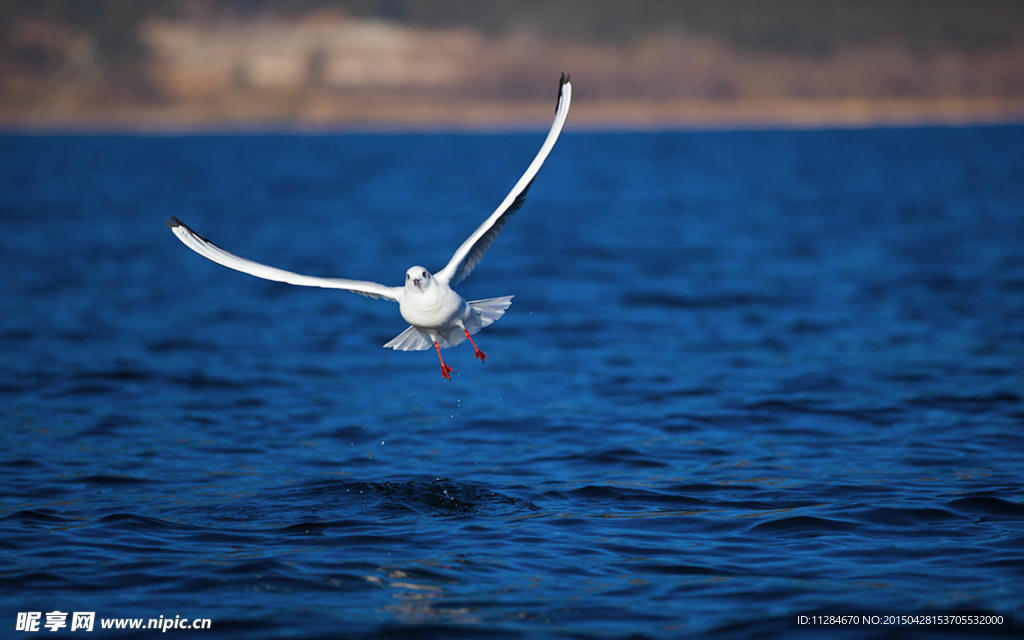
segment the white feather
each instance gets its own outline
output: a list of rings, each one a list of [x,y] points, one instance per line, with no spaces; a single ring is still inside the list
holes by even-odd
[[[364,296],[387,299],[398,301],[402,287],[390,287],[373,282],[335,278],[326,278],[304,275],[265,265],[240,257],[219,247],[194,231],[175,217],[167,223],[181,242],[200,255],[223,266],[261,278],[296,285],[349,290]]]
[[[536,156],[505,198],[497,208],[458,248],[446,266],[435,274],[436,278],[451,286],[455,286],[469,275],[505,224],[509,216],[515,213],[522,204],[526,194],[540,168],[551,151],[561,132],[567,117],[571,101],[572,86],[567,75],[562,75],[559,87],[559,97],[556,107],[554,120],[545,140]]]

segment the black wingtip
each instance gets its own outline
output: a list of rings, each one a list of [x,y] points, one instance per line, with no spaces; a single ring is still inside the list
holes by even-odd
[[[166,221],[169,227],[173,230],[179,227],[181,227],[188,231],[189,233],[203,241],[212,244],[210,240],[198,233],[175,216],[172,216],[171,220]]]
[[[560,106],[563,95],[563,90],[565,85],[570,83],[570,74],[562,72],[560,77],[559,84],[556,106],[556,114],[559,104]]]

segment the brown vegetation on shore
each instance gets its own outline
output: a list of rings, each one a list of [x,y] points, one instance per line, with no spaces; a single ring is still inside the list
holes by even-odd
[[[745,51],[711,38],[675,31],[653,31],[625,41],[544,38],[525,28],[491,35],[463,26],[426,28],[370,17],[354,17],[332,10],[285,18],[262,15],[241,19],[203,21],[149,17],[135,29],[140,57],[136,64],[112,63],[93,36],[51,19],[24,18],[9,28],[0,78],[0,122],[9,126],[54,127],[199,128],[261,126],[340,127],[468,127],[529,126],[547,121],[553,79],[563,70],[571,71],[578,84],[573,125],[599,127],[860,125],[882,123],[1019,121],[1024,118],[1024,41],[973,50],[935,47],[917,51],[891,43],[846,44],[824,53]]]

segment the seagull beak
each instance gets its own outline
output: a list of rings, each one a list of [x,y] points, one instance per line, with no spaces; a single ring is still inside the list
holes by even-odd
[[[414,277],[413,282],[415,286],[419,286],[420,283],[420,279]]]

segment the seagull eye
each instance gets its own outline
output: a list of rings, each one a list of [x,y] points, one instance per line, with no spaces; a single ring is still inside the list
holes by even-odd
[[[427,277],[427,273],[425,271],[422,273],[422,277],[425,278]]]
[[[411,279],[410,278],[410,276],[408,273],[407,275],[407,280]]]

